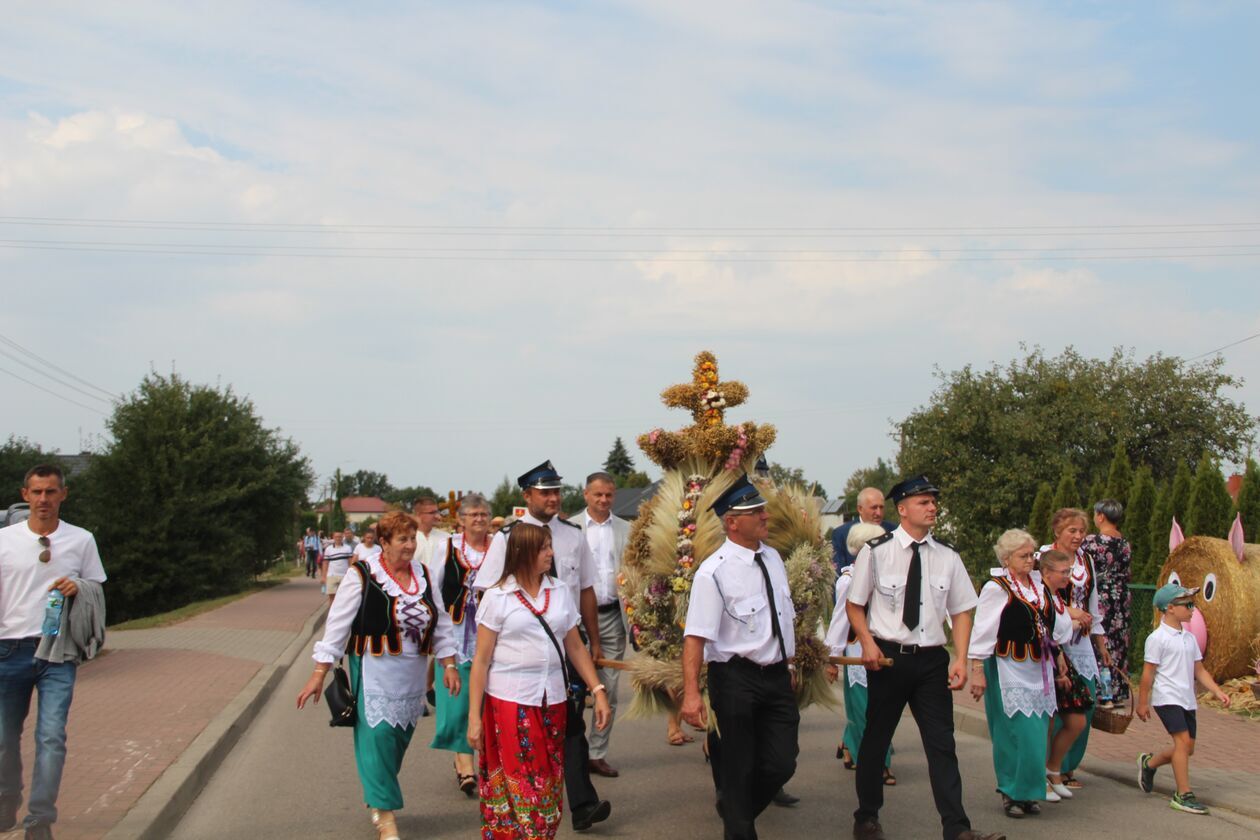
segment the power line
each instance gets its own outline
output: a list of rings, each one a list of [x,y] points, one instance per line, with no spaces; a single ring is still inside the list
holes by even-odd
[[[1224,350],[1244,343],[1260,337],[1260,333],[1256,333],[1245,338],[1235,341],[1223,346],[1199,355],[1186,359],[1186,361],[1194,361],[1220,352]]]
[[[638,263],[644,262],[691,263],[717,262],[722,263],[907,263],[940,262],[938,257],[857,257],[745,258],[714,255],[703,257],[673,257],[666,255],[607,257],[585,256],[510,256],[439,254],[321,253],[241,250],[198,250],[161,247],[143,248],[97,246],[27,245],[0,243],[0,248],[69,253],[107,253],[182,256],[243,257],[274,257],[334,260],[389,260],[435,262],[511,262]],[[1039,261],[1140,260],[1180,260],[1214,258],[1260,257],[1260,250],[1192,253],[1152,253],[1124,254],[1101,254],[1051,255],[1034,257]],[[1017,262],[1030,260],[1030,255],[1006,257],[953,257],[950,262]],[[1218,246],[1260,249],[1260,245]]]
[[[105,413],[91,406],[87,405],[55,392],[43,386],[29,380],[4,368],[0,368],[0,372],[5,373],[12,377],[59,399],[106,417]]]
[[[12,360],[45,378],[89,398],[103,402],[108,403],[108,400],[63,380],[25,361],[18,356],[0,347],[0,355]]]
[[[85,379],[61,367],[42,357],[10,338],[0,334],[0,343],[5,344],[51,369],[67,377],[99,392],[106,395],[111,400],[116,400],[118,395],[100,387]]]

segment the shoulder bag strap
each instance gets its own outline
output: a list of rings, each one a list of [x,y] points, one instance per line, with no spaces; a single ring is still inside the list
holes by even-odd
[[[531,612],[531,614],[537,619],[555,648],[560,658],[566,686],[566,697],[570,696],[572,682],[570,671],[567,659],[564,654],[563,650],[550,626],[541,615]]]

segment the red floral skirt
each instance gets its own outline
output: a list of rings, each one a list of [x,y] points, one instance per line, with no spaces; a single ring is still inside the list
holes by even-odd
[[[479,759],[479,787],[483,840],[528,840],[554,837],[562,819],[564,727],[566,714],[564,702],[542,707],[525,706],[495,698],[486,694],[482,716],[484,747]]]

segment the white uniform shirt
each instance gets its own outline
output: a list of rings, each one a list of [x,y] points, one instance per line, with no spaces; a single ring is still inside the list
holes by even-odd
[[[553,565],[556,575],[568,588],[571,600],[580,609],[580,590],[593,587],[595,578],[593,558],[583,532],[576,526],[554,516],[547,524],[527,513],[519,522],[546,527],[551,530],[554,555]],[[508,534],[506,529],[495,534],[474,586],[475,590],[494,586],[503,574]]]
[[[590,517],[589,513],[582,513],[585,520],[584,534],[593,559],[595,568],[594,587],[597,605],[601,606],[619,603],[617,577],[619,570],[619,559],[615,555],[615,537],[613,519],[611,515],[601,523]]]
[[[850,624],[845,606],[847,599],[847,593],[852,581],[852,566],[845,566],[839,573],[835,587],[835,603],[831,620],[825,635],[824,640],[832,656],[861,656],[860,642],[849,643]],[[845,666],[845,674],[849,686],[860,685],[867,686],[867,673],[865,667],[858,665]]]
[[[367,562],[380,557],[382,549],[379,543],[374,543],[370,548],[361,542],[359,545],[355,547],[352,553],[355,560],[361,560]]]
[[[417,531],[416,537],[417,541],[417,547],[414,559],[431,568],[433,559],[437,555],[439,548],[444,547],[451,534],[447,532],[434,527],[427,536]],[[440,562],[444,562],[444,556]]]
[[[40,636],[50,587],[57,578],[68,577],[105,583],[106,577],[93,535],[85,529],[60,521],[56,529],[48,535],[51,556],[49,562],[43,564],[38,558],[43,549],[39,541],[39,535],[31,530],[27,520],[0,529],[0,639],[16,639]]]
[[[345,576],[348,572],[350,560],[354,553],[354,548],[343,543],[341,546],[331,545],[324,550],[324,559],[327,564],[327,575],[332,576]]]
[[[863,607],[869,603],[868,624],[873,636],[889,642],[906,645],[939,646],[947,643],[943,625],[947,617],[970,610],[978,604],[976,593],[960,556],[956,551],[928,535],[920,549],[922,577],[919,627],[911,629],[904,626],[901,618],[914,539],[900,526],[876,546],[864,545],[853,564],[853,581],[848,592],[848,601]]]
[[[497,636],[489,668],[486,690],[493,697],[523,705],[537,706],[562,702],[567,694],[560,656],[536,617],[520,600],[519,591],[537,611],[546,607],[543,615],[562,650],[566,634],[579,623],[577,606],[570,600],[569,587],[545,574],[537,598],[531,598],[519,588],[513,576],[500,585],[484,589],[477,607],[477,625],[494,631]]]
[[[774,594],[773,607],[767,596],[764,576],[754,560],[754,552],[727,539],[714,554],[702,562],[693,579],[684,634],[705,639],[704,658],[706,662],[726,662],[737,655],[763,666],[782,661],[779,644],[774,635],[770,609],[777,610],[786,655],[789,659],[795,655],[794,621],[795,613],[784,564],[777,551],[763,542],[758,550],[768,571]]]
[[[1176,630],[1161,621],[1159,625],[1147,638],[1144,650],[1144,661],[1157,666],[1151,694],[1151,706],[1174,705],[1189,710],[1197,710],[1197,701],[1195,693],[1195,663],[1203,658],[1194,636],[1185,629]]]

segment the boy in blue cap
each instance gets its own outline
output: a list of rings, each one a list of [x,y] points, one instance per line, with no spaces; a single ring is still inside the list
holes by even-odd
[[[1140,788],[1147,793],[1152,792],[1155,773],[1158,767],[1171,763],[1177,790],[1169,803],[1172,809],[1205,816],[1209,811],[1195,796],[1189,785],[1189,759],[1193,753],[1197,727],[1195,686],[1196,680],[1208,689],[1227,709],[1231,702],[1202,664],[1202,654],[1194,637],[1183,625],[1190,621],[1198,588],[1186,588],[1171,582],[1161,587],[1154,596],[1154,607],[1162,613],[1161,622],[1146,640],[1143,670],[1136,713],[1141,720],[1148,721],[1153,707],[1173,741],[1172,747],[1158,754],[1142,753],[1138,758]]]

